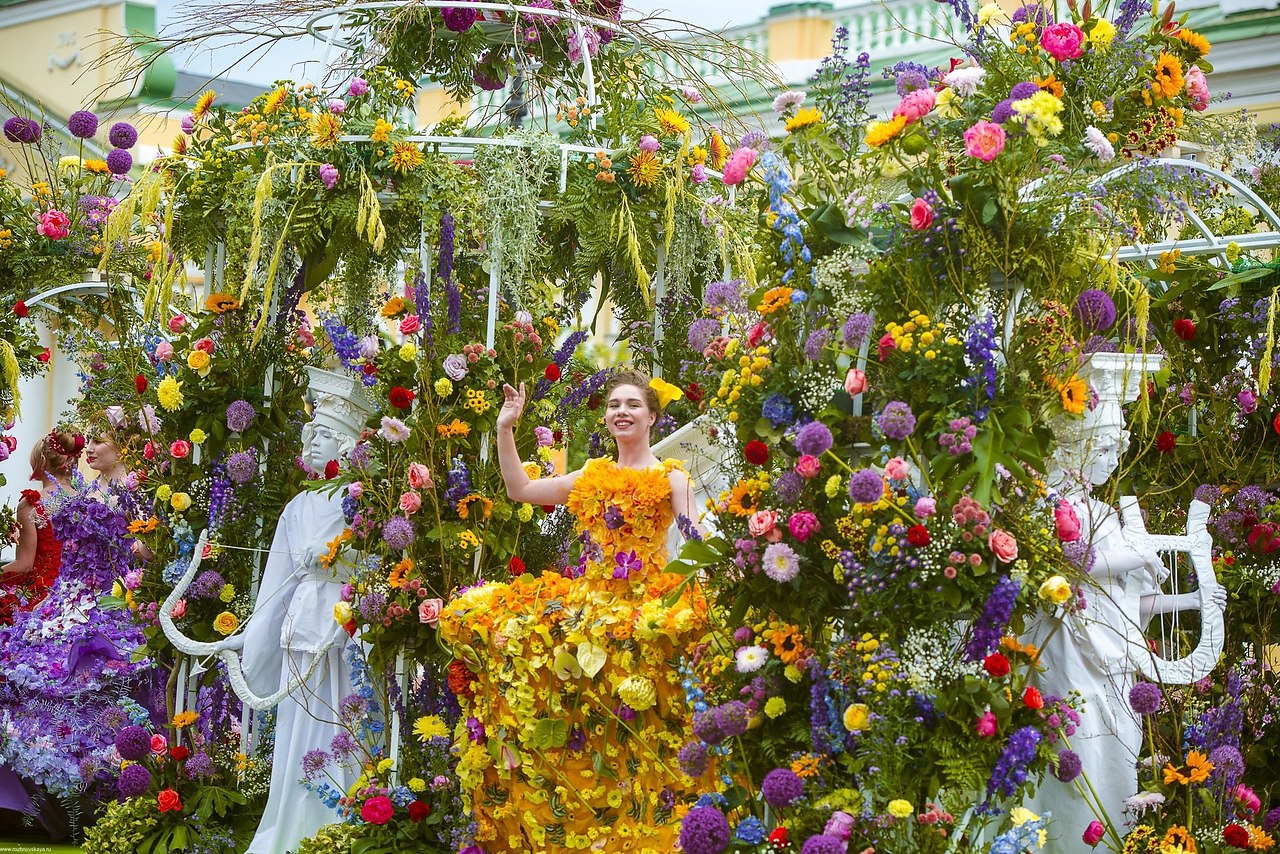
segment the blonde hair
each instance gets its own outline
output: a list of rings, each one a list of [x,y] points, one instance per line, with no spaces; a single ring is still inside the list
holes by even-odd
[[[52,474],[56,477],[70,474],[78,457],[78,453],[66,454],[61,450],[75,450],[78,434],[67,431],[55,431],[42,437],[35,442],[30,453],[31,479],[43,483],[47,474]],[[58,448],[54,447],[53,437],[57,437]]]

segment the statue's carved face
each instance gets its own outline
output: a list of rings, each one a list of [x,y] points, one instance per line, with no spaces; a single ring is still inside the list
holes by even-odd
[[[1101,485],[1108,481],[1118,467],[1119,463],[1129,444],[1129,432],[1121,428],[1110,430],[1093,432],[1087,435],[1084,449],[1085,453],[1080,472],[1090,485]]]
[[[338,460],[341,454],[344,436],[326,424],[313,422],[308,423],[303,430],[303,456],[308,465],[319,472],[331,460]]]

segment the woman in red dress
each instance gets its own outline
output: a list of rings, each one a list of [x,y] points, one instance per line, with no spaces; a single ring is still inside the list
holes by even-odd
[[[15,559],[3,566],[0,590],[0,624],[11,625],[15,610],[31,610],[43,600],[57,576],[61,564],[62,546],[54,535],[45,502],[59,492],[71,490],[71,477],[85,442],[84,438],[77,434],[55,430],[35,443],[31,453],[32,479],[41,484],[42,489],[24,489],[16,513],[20,531]]]

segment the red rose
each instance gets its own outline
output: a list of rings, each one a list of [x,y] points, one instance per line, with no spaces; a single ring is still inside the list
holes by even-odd
[[[1223,831],[1223,839],[1225,843],[1235,848],[1246,849],[1250,846],[1250,834],[1245,828],[1235,823],[1231,823],[1226,826]]]
[[[28,307],[23,300],[18,300],[13,307],[13,311],[15,315],[21,318],[28,317],[29,311]]]
[[[185,761],[190,755],[190,751],[187,747],[179,745],[170,748],[169,754],[171,758],[177,761]]]
[[[363,367],[363,372],[367,375],[372,375],[376,374],[377,370],[376,364],[372,363],[366,363]]]
[[[929,545],[931,538],[927,529],[924,525],[919,524],[911,526],[907,533],[907,539],[910,544],[917,547],[923,547]]]
[[[51,353],[50,349],[46,347],[42,353],[38,357],[39,361],[43,363],[49,363],[51,357]]]
[[[339,465],[337,460],[329,460],[324,467],[324,477],[327,479],[331,479],[337,476],[339,469]]]
[[[1028,709],[1037,710],[1044,708],[1044,700],[1038,689],[1033,686],[1028,686],[1025,691],[1022,698],[1024,704]]]
[[[1162,431],[1156,438],[1156,447],[1159,452],[1165,454],[1171,453],[1176,449],[1177,443],[1177,438],[1174,433],[1167,431]]]
[[[1277,434],[1280,434],[1280,412],[1275,417],[1272,422],[1273,428]]]
[[[357,623],[355,619],[351,619],[345,624],[342,627],[350,637],[354,637],[357,627]]]
[[[414,397],[414,393],[410,390],[399,386],[395,386],[389,391],[388,398],[391,405],[399,409],[409,409]]]
[[[686,397],[690,402],[695,405],[704,399],[704,392],[697,383],[690,383],[685,390]]]
[[[769,454],[769,449],[766,444],[758,440],[750,440],[744,448],[744,456],[748,463],[758,466],[761,466],[768,462]]]
[[[555,430],[553,433],[553,444],[560,444],[563,440],[564,436],[563,431],[559,430]]]
[[[1173,325],[1173,329],[1177,337],[1185,341],[1190,341],[1194,337],[1196,329],[1194,322],[1186,318],[1182,318],[1175,321]]]
[[[540,505],[540,507],[544,513],[549,514],[555,511],[557,505],[552,504],[550,505]]]
[[[512,556],[509,561],[509,571],[511,575],[516,576],[523,574],[526,570],[526,566],[523,560],[517,556]]]
[[[547,365],[544,371],[544,375],[546,379],[552,382],[558,381],[561,377],[561,368],[553,362]]]
[[[178,793],[172,789],[167,788],[160,791],[157,796],[158,811],[162,813],[170,811],[180,812],[182,809],[182,804]]]
[[[1003,654],[997,653],[993,653],[985,657],[983,664],[984,668],[988,674],[995,678],[999,678],[1009,674],[1011,668],[1008,659]]]
[[[789,844],[787,827],[780,826],[771,832],[768,838],[769,842],[773,843],[780,846],[784,846]]]
[[[135,377],[135,388],[138,394],[141,395],[147,391],[148,387],[148,380],[144,375],[140,374]]]
[[[430,805],[420,800],[416,800],[409,803],[407,807],[408,815],[412,821],[417,822],[430,815],[431,809]]]

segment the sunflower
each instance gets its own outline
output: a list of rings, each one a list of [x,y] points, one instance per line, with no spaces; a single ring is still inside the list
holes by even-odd
[[[1178,58],[1166,52],[1161,52],[1154,65],[1151,89],[1154,95],[1158,98],[1170,100],[1178,96],[1184,88],[1183,68]]]
[[[389,163],[392,168],[403,173],[406,173],[423,165],[425,161],[425,157],[421,150],[414,144],[406,142],[398,142],[393,145]]]
[[[638,187],[646,188],[653,187],[661,173],[662,165],[653,152],[647,151],[642,151],[633,158],[627,173],[633,184]]]
[[[1187,754],[1186,763],[1187,772],[1169,762],[1163,769],[1163,781],[1165,785],[1176,784],[1184,785],[1201,783],[1208,778],[1214,767],[1203,752],[1196,750],[1192,750]]]
[[[1085,410],[1088,401],[1089,393],[1088,385],[1074,374],[1069,379],[1058,387],[1062,406],[1067,413],[1080,416]]]
[[[198,721],[200,716],[198,712],[188,710],[175,714],[171,721],[171,725],[176,728],[181,729],[191,725]]]
[[[380,310],[380,315],[385,318],[389,318],[394,317],[402,313],[405,309],[406,304],[403,298],[397,295],[392,297],[384,304]]]
[[[655,108],[655,115],[661,131],[664,135],[673,136],[685,133],[690,127],[689,122],[678,111],[667,108]]]
[[[790,118],[785,122],[785,128],[787,132],[792,133],[807,127],[820,123],[822,120],[822,114],[817,108],[811,107],[806,107],[799,110]]]
[[[1275,839],[1266,831],[1260,827],[1250,824],[1248,827],[1250,849],[1257,851],[1267,851],[1272,849],[1275,845]]]
[[[878,147],[891,140],[899,134],[905,128],[907,121],[905,114],[900,114],[885,122],[871,122],[868,126],[864,141],[868,146],[873,148]]]
[[[1191,833],[1184,827],[1180,825],[1175,825],[1169,828],[1160,844],[1160,854],[1197,854],[1197,848],[1195,840]]]
[[[262,110],[263,114],[274,114],[279,110],[287,96],[287,87],[281,86],[270,93],[266,98]]]
[[[720,169],[726,161],[729,155],[728,147],[723,138],[719,132],[713,132],[708,141],[709,165],[714,169]]]
[[[310,125],[313,144],[321,148],[329,148],[335,146],[341,134],[341,125],[337,116],[328,112],[322,112],[313,116]]]
[[[490,499],[476,494],[471,494],[459,501],[457,507],[457,511],[460,518],[467,519],[470,517],[470,504],[478,502],[481,508],[480,513],[481,518],[488,519],[492,512],[493,503]]]
[[[414,567],[414,563],[412,559],[408,558],[404,558],[397,563],[392,569],[388,576],[388,585],[394,589],[398,589],[402,588],[406,580],[407,575]]]
[[[327,552],[319,558],[320,565],[327,569],[331,567],[342,551],[346,542],[352,539],[353,533],[350,528],[346,528],[336,537],[327,543]]]
[[[746,517],[755,512],[759,496],[756,485],[753,481],[740,481],[731,490],[727,504],[727,510],[735,516]]]
[[[241,306],[239,301],[234,297],[226,293],[214,293],[209,296],[205,303],[206,310],[216,314],[220,314],[232,310],[239,309]]]
[[[193,119],[198,121],[206,115],[218,95],[214,90],[210,89],[199,96],[191,113]]]
[[[1180,29],[1174,36],[1186,45],[1195,54],[1194,58],[1198,58],[1206,56],[1210,53],[1211,45],[1206,37],[1189,29]]]

